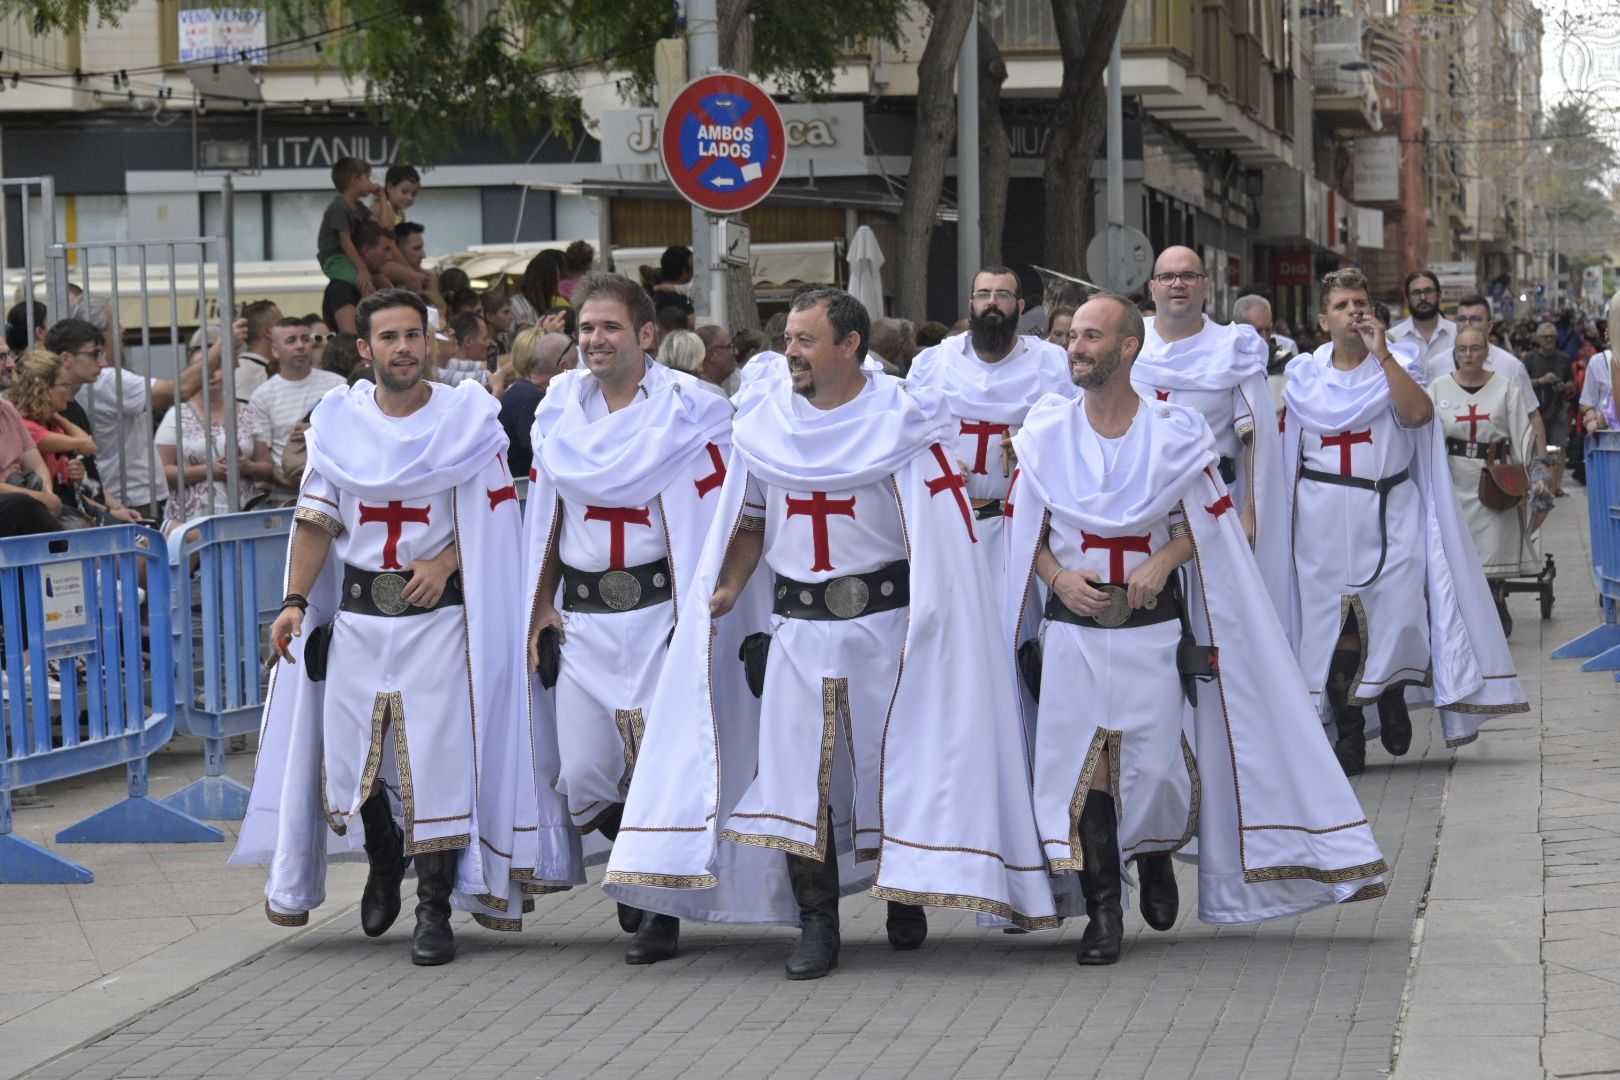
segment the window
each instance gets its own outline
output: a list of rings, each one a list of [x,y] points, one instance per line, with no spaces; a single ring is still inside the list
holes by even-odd
[[[264,226],[264,193],[237,191],[233,198],[234,233],[233,238],[233,258],[239,262],[266,261]],[[202,193],[202,235],[217,236],[224,234],[224,224],[221,218],[221,195],[217,193]],[[311,251],[309,257],[313,257],[313,232],[310,241]]]

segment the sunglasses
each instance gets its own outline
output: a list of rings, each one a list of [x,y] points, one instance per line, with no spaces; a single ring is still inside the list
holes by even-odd
[[[312,333],[310,336],[312,343],[318,345],[323,344],[335,336],[335,333],[322,334]]]

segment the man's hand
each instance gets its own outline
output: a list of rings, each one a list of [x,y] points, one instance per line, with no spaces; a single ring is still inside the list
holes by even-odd
[[[369,295],[377,289],[377,287],[370,275],[363,270],[358,273],[356,281],[356,286],[362,297]]]
[[[402,592],[402,598],[414,606],[430,608],[439,602],[448,579],[458,566],[455,546],[453,542],[443,552],[431,559],[415,560],[405,568],[412,576]]]
[[[74,458],[68,463],[67,470],[68,479],[75,483],[82,483],[86,476],[86,471],[82,459]]]
[[[567,313],[560,309],[552,312],[542,313],[539,317],[538,326],[541,331],[547,333],[563,333],[567,324]]]
[[[1389,353],[1384,329],[1380,323],[1369,315],[1353,323],[1352,327],[1360,337],[1369,354],[1380,359]]]
[[[289,650],[292,638],[301,636],[305,612],[296,606],[285,606],[271,626],[270,637],[272,652],[271,663],[278,657],[286,661],[290,664],[295,663]]]
[[[1067,607],[1078,616],[1094,617],[1110,607],[1109,595],[1091,586],[1099,580],[1097,573],[1087,570],[1062,570],[1052,577],[1050,587]]]
[[[1167,559],[1159,557],[1161,553],[1156,553],[1143,561],[1127,577],[1127,596],[1132,609],[1142,609],[1150,599],[1157,597],[1165,585],[1172,568]]]
[[[108,513],[113,517],[119,520],[129,523],[139,523],[142,519],[141,515],[136,511],[128,507],[123,506],[109,507]]]
[[[53,517],[60,514],[62,507],[61,500],[52,491],[34,491],[30,490],[29,494],[42,503]]]
[[[711,594],[710,608],[712,620],[717,620],[721,618],[732,610],[739,597],[739,590],[723,585],[717,585]]]
[[[539,643],[541,632],[550,625],[557,628],[559,644],[566,638],[561,613],[551,604],[544,604],[539,610],[535,619],[533,632],[530,636],[528,644],[528,654],[530,671],[538,671],[540,666]]]
[[[1013,445],[1013,432],[1009,431],[1003,433],[1000,438],[1000,448],[1002,455],[1004,476],[1010,476],[1011,470],[1016,467],[1017,461],[1016,455]]]

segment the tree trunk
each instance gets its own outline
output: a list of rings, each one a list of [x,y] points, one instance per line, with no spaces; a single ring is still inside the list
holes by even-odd
[[[1104,79],[1113,42],[1123,17],[1126,0],[1051,0],[1063,69],[1061,85],[1053,118],[1043,178],[1046,211],[1045,264],[1053,270],[1085,277],[1084,251],[1094,232],[1094,194],[1091,179],[1092,164],[1106,135],[1107,118]]]
[[[918,69],[915,136],[905,194],[898,222],[896,264],[903,269],[896,275],[898,316],[917,322],[925,321],[929,249],[936,219],[937,207],[955,128],[955,74],[961,42],[976,8],[976,0],[931,0],[932,23]],[[963,152],[976,152],[976,147],[965,147]]]
[[[753,43],[751,0],[717,0],[717,13],[720,63],[723,68],[746,75],[751,74]],[[733,333],[746,329],[759,330],[761,326],[754,297],[751,268],[731,266],[726,269],[727,310],[725,314],[725,325]],[[699,73],[689,73],[694,77]]]
[[[1004,58],[986,23],[980,19],[978,32],[980,140],[980,201],[981,265],[1000,265],[1003,261],[1002,248],[1010,172],[1011,154],[1001,110],[1001,92],[1008,73]]]

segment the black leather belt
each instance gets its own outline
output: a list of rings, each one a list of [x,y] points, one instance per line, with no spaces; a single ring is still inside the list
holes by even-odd
[[[1125,584],[1095,583],[1091,586],[1109,595],[1110,607],[1097,616],[1083,616],[1072,611],[1054,591],[1050,591],[1045,609],[1045,618],[1088,628],[1118,629],[1145,626],[1181,619],[1182,605],[1179,590],[1172,585],[1168,585],[1142,608],[1131,608]]]
[[[972,503],[973,512],[976,520],[987,520],[1003,516],[1004,510],[1004,502],[1000,499],[974,499]]]
[[[431,607],[413,605],[403,598],[404,589],[414,575],[389,571],[373,572],[345,563],[340,610],[358,614],[391,617],[420,615],[446,607],[463,605],[463,594],[459,570],[451,574],[436,604]]]
[[[817,583],[803,583],[779,575],[776,579],[774,613],[791,618],[814,620],[845,620],[909,606],[909,561],[900,559],[867,574],[844,576]]]
[[[1380,558],[1373,574],[1366,582],[1349,586],[1358,589],[1371,585],[1379,578],[1387,560],[1387,510],[1388,494],[1392,489],[1410,478],[1409,469],[1404,469],[1397,474],[1376,480],[1319,471],[1302,467],[1299,474],[1301,478],[1323,483],[1352,487],[1375,492],[1378,496],[1378,514],[1380,533]]]
[[[585,613],[625,612],[653,606],[670,601],[673,595],[672,577],[667,558],[638,566],[602,571],[583,571],[563,565],[563,610]]]
[[[1237,478],[1237,469],[1235,459],[1223,456],[1217,461],[1217,470],[1223,481],[1227,486],[1231,486]]]
[[[1447,437],[1445,442],[1448,455],[1474,459],[1482,459],[1493,452],[1501,460],[1506,461],[1511,444],[1507,439],[1491,442],[1475,442]]]

